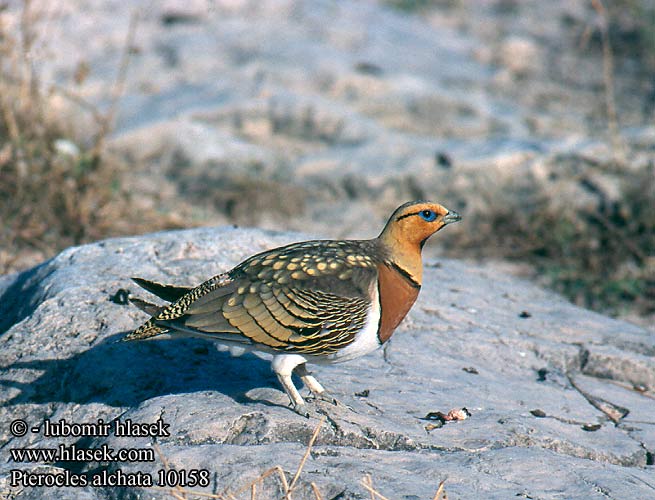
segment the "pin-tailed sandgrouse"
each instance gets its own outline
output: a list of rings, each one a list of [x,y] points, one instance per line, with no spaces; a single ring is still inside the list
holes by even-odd
[[[422,267],[421,250],[427,239],[446,225],[461,219],[459,215],[436,203],[417,201],[404,204],[395,210],[379,236],[370,240],[324,240],[295,243],[254,255],[227,272],[220,274],[193,288],[164,285],[137,278],[136,282],[145,289],[171,303],[163,308],[134,298],[134,303],[152,316],[147,322],[126,336],[124,340],[148,339],[165,334],[195,335],[224,344],[273,354],[272,367],[297,413],[308,416],[307,408],[291,377],[294,370],[313,394],[325,400],[326,391],[307,370],[306,363],[335,363],[353,359],[375,350],[386,342],[415,302],[422,284]]]

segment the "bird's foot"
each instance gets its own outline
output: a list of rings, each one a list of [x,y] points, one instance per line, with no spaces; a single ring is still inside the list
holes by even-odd
[[[304,403],[299,403],[301,404],[294,404],[293,407],[293,411],[299,415],[306,418],[310,418],[310,413],[307,407]]]
[[[323,401],[334,405],[335,406],[344,406],[334,397],[330,393],[326,391],[319,392],[313,392],[305,399],[315,401]]]
[[[307,396],[306,400],[314,402],[322,401],[330,404],[339,408],[345,408],[357,414],[357,411],[352,407],[343,403],[337,399],[330,393],[326,391],[324,391],[320,393],[311,393],[311,395]]]

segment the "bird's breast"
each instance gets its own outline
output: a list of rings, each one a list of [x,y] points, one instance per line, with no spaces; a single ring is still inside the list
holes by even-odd
[[[378,333],[379,342],[383,343],[386,342],[411,308],[417,298],[420,288],[411,282],[398,271],[384,264],[378,265],[378,284],[380,307],[380,321]]]

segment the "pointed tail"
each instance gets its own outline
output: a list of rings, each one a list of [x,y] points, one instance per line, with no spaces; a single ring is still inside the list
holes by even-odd
[[[156,325],[153,317],[149,320],[133,331],[121,339],[123,341],[142,340],[157,336],[168,332],[167,328]]]
[[[186,287],[163,284],[137,277],[131,279],[141,287],[153,294],[169,302],[174,302],[190,291],[193,287]]]
[[[142,340],[157,336],[169,332],[167,328],[156,325],[155,319],[164,308],[151,303],[136,297],[130,297],[130,302],[143,311],[151,315],[151,319],[132,332],[123,337],[122,341]],[[175,302],[191,290],[191,287],[184,287],[162,284],[141,278],[132,278],[133,281],[146,290],[163,299],[169,302]]]

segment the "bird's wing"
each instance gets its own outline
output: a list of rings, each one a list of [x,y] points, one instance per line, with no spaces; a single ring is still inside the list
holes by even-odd
[[[252,257],[223,277],[221,286],[206,283],[193,290],[154,318],[157,325],[184,332],[240,342],[247,341],[279,350],[309,354],[333,352],[351,342],[356,334],[364,325],[377,281],[377,266],[360,245],[345,245],[341,242],[307,242],[277,249]]]

